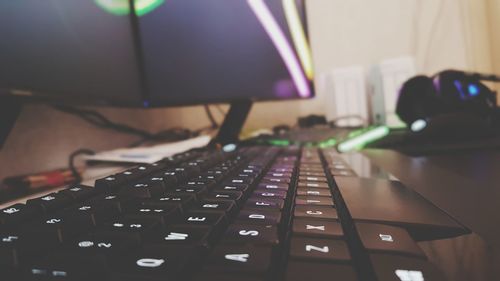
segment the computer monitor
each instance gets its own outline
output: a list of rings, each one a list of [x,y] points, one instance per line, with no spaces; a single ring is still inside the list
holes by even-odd
[[[154,107],[250,100],[273,100],[307,98],[313,97],[311,56],[305,29],[305,9],[303,0],[76,0],[18,0],[14,1],[0,1],[0,35],[0,92],[9,95],[27,96],[31,99],[39,99],[51,102],[82,105],[99,104],[115,106]]]

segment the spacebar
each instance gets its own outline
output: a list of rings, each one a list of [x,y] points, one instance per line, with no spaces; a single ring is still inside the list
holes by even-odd
[[[342,198],[352,219],[356,221],[368,221],[393,225],[401,226],[407,229],[415,240],[431,240],[452,237],[465,234],[470,232],[441,210],[412,190],[405,187],[402,183],[395,181],[349,177],[336,177],[335,180],[339,189]]]

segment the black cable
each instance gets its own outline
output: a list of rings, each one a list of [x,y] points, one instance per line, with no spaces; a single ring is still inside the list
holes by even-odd
[[[211,124],[212,128],[215,128],[214,129],[219,127],[219,125],[215,119],[211,111],[209,106],[208,105],[204,105],[205,113],[206,111],[207,117],[208,117]]]
[[[129,145],[129,147],[135,147],[149,141],[168,142],[174,142],[198,136],[205,131],[215,130],[220,127],[215,119],[209,107],[205,105],[205,111],[210,121],[211,126],[198,129],[194,131],[178,127],[165,130],[154,133],[128,126],[124,124],[113,122],[97,111],[78,108],[70,106],[54,105],[54,108],[65,113],[74,115],[95,126],[104,129],[108,129],[128,134],[139,136],[141,139]]]
[[[154,135],[147,131],[134,128],[124,124],[116,123],[111,121],[101,114],[95,111],[77,108],[69,106],[62,106],[58,105],[53,107],[60,111],[70,114],[75,115],[81,118],[91,124],[98,127],[105,129],[110,129],[124,133],[135,135],[139,136],[143,138],[150,138]]]
[[[96,153],[92,150],[83,148],[75,151],[71,153],[69,157],[69,161],[68,165],[70,170],[71,171],[74,178],[74,183],[79,183],[83,180],[82,179],[81,175],[75,165],[75,160],[78,156],[83,155],[93,155]]]
[[[222,116],[228,115],[227,114],[227,112],[226,112],[222,109],[220,105],[215,105],[215,107]]]

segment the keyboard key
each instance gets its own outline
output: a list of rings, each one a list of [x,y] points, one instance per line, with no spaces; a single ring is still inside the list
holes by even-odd
[[[241,192],[237,191],[223,191],[219,192],[212,192],[208,194],[203,197],[204,200],[230,200],[234,201],[238,203],[243,199],[242,194]]]
[[[272,168],[268,171],[276,173],[290,173],[290,174],[294,172],[294,168],[292,167],[288,168],[280,167],[282,168],[276,167],[274,168]]]
[[[20,262],[19,253],[21,251],[22,243],[19,239],[22,239],[18,233],[7,232],[0,235],[0,268],[16,268],[20,266]]]
[[[228,216],[232,216],[236,211],[236,205],[234,201],[228,200],[203,200],[198,203],[191,209],[194,211],[214,211],[225,212]]]
[[[290,178],[292,177],[292,173],[276,172],[271,172],[266,175],[267,177],[278,178]]]
[[[240,223],[247,224],[273,225],[278,225],[281,221],[281,212],[277,211],[265,210],[243,210],[238,214],[237,218]]]
[[[36,256],[50,249],[53,244],[45,243],[38,237],[30,237],[26,234],[14,231],[3,231],[0,235],[0,270],[4,270],[9,269],[13,270],[18,268],[23,264],[27,264]]]
[[[136,180],[142,176],[143,176],[143,173],[140,171],[134,168],[115,174],[112,176],[114,177],[120,182],[130,182]]]
[[[299,173],[299,177],[324,177],[325,175],[325,173],[323,172],[312,172],[302,171]]]
[[[195,196],[191,195],[170,195],[166,194],[160,197],[143,200],[141,200],[141,205],[146,207],[157,208],[155,207],[162,208],[167,208],[170,206],[175,206],[181,208],[183,211],[196,203]]]
[[[40,216],[41,212],[41,208],[35,205],[16,204],[11,206],[10,206],[0,210],[0,226],[3,225],[16,224],[27,220],[36,218],[36,217]]]
[[[285,199],[287,196],[287,192],[278,190],[271,191],[265,190],[267,191],[258,190],[254,192],[252,196],[254,198],[268,198],[273,199],[271,198],[281,199]]]
[[[187,179],[192,178],[197,175],[197,169],[188,167],[177,167],[166,171],[169,172],[175,172],[175,176],[178,182],[186,181]]]
[[[276,209],[280,210],[282,209],[284,205],[284,201],[283,199],[263,198],[249,198],[244,206],[244,209],[255,209],[259,210],[270,209]]]
[[[326,178],[327,177],[321,176],[299,176],[299,180],[301,181],[308,182],[322,182],[326,183],[328,182]]]
[[[179,172],[172,170],[166,170],[168,171],[164,171],[157,173],[156,173],[151,176],[144,178],[150,181],[155,181],[153,182],[159,181],[163,182],[163,183],[166,189],[167,188],[172,187],[179,183],[182,179],[185,179],[185,174],[181,172]]]
[[[294,235],[311,237],[328,238],[338,238],[344,235],[341,224],[337,222],[322,220],[300,219],[294,219],[293,224],[293,231],[292,229]]]
[[[313,261],[325,261],[323,262],[339,261],[348,262],[351,258],[348,248],[346,243],[340,240],[315,239],[309,238],[292,238],[291,243],[290,250],[290,254],[291,258],[295,259],[299,259]]]
[[[217,182],[213,180],[204,180],[194,179],[196,180],[191,180],[185,183],[184,186],[192,186],[190,187],[196,186],[201,187],[210,188]]]
[[[297,191],[297,195],[304,196],[320,196],[331,197],[332,195],[330,191],[331,190],[326,189],[312,188],[298,188]]]
[[[333,201],[331,197],[317,196],[296,196],[295,203],[297,205],[307,205],[326,206],[334,206]]]
[[[128,210],[126,214],[128,218],[156,218],[160,220],[165,225],[174,223],[175,221],[181,213],[181,209],[177,206],[173,205],[168,205],[170,206],[151,208],[142,206],[138,206],[133,209]]]
[[[222,176],[222,174],[204,174],[197,176],[196,179],[201,180],[209,180],[218,181]]]
[[[109,193],[110,192],[114,192],[118,190],[124,182],[128,181],[122,177],[112,175],[98,180],[96,180],[94,185],[97,190]]]
[[[208,192],[208,188],[203,186],[190,186],[184,185],[174,189],[170,189],[165,195],[170,195],[174,196],[183,195],[190,195],[195,196],[196,200],[202,197]]]
[[[308,172],[321,173],[325,171],[321,165],[316,165],[318,166],[300,166],[299,171],[301,172],[299,173]]]
[[[425,258],[425,255],[405,229],[391,226],[367,223],[356,223],[355,226],[364,247],[369,251],[374,251],[402,253],[419,257]]]
[[[240,243],[245,244],[249,243],[254,244],[262,244],[277,245],[279,241],[278,238],[278,232],[276,227],[268,225],[266,226],[258,225],[232,224],[228,229],[223,239],[224,243]]]
[[[213,252],[208,258],[204,270],[211,272],[237,273],[257,275],[263,275],[270,269],[272,260],[272,249],[270,246],[260,245],[258,246],[250,244],[240,245],[224,244],[216,247]]]
[[[140,218],[136,217],[126,217],[121,218],[117,218],[105,223],[97,229],[101,231],[118,232],[131,234],[146,239],[157,231],[161,231],[165,229],[165,226],[160,219],[149,217]]]
[[[319,206],[310,206],[300,205],[302,206],[297,206],[295,207],[294,216],[297,218],[312,218],[321,219],[334,220],[338,220],[338,215],[335,209],[331,207]]]
[[[76,185],[60,191],[58,193],[62,194],[73,199],[77,201],[81,201],[86,199],[96,194],[97,193],[97,189],[93,188],[93,187],[81,185]]]
[[[199,212],[191,211],[181,217],[177,223],[189,226],[200,226],[220,228],[224,227],[227,223],[227,218],[223,212]]]
[[[203,250],[207,250],[209,246],[212,242],[213,237],[212,228],[210,227],[193,227],[180,225],[168,227],[166,231],[153,235],[148,241],[145,241],[146,244],[160,245],[165,246],[188,246],[200,248]]]
[[[305,181],[299,181],[298,184],[298,188],[303,187],[310,188],[308,187],[317,188],[323,188],[330,189],[330,187],[328,183],[315,182]]]
[[[236,177],[238,178],[233,178],[226,181],[224,184],[250,184],[254,181],[253,180],[252,178],[240,177]]]
[[[111,202],[101,201],[103,202],[93,202],[83,203],[70,208],[63,211],[69,215],[67,216],[83,216],[92,217],[97,225],[111,218],[115,217],[119,215],[123,212],[121,203]]]
[[[79,233],[87,230],[95,226],[95,223],[91,219],[71,216],[66,216],[63,214],[58,215],[47,216],[22,226],[20,231],[25,234],[33,240],[37,240],[42,243],[55,244],[66,242],[71,240]]]
[[[73,280],[82,281],[92,279],[99,279],[107,277],[107,264],[104,256],[96,254],[90,255],[91,254],[83,255],[74,252],[58,251],[56,252],[52,252],[36,262],[28,268],[28,273],[33,280],[55,280]]]
[[[290,183],[290,179],[289,178],[275,177],[267,177],[267,176],[263,178],[262,182],[265,183],[281,183],[288,184]]]
[[[191,261],[197,257],[196,251],[191,248],[170,247],[154,245],[150,247],[146,246],[140,250],[122,256],[118,256],[110,261],[112,270],[115,272],[113,280],[152,280],[156,281],[163,280],[167,277],[171,280],[182,280],[183,273],[188,269]]]
[[[81,205],[90,205],[97,208],[97,207],[102,208],[113,209],[113,212],[121,213],[134,204],[133,202],[133,198],[126,198],[120,197],[116,194],[105,194],[91,199],[83,204]]]
[[[233,191],[246,192],[249,187],[249,185],[245,184],[222,184],[214,189],[214,191],[218,192],[223,191]]]
[[[446,280],[440,271],[432,264],[422,259],[392,255],[380,254],[371,254],[370,257],[376,276],[378,280],[396,281],[407,280],[414,280],[437,281]]]
[[[123,188],[119,191],[119,196],[125,197],[144,198],[148,198],[157,197],[164,193],[165,191],[163,183],[159,182],[140,182],[127,186]]]
[[[383,180],[367,179],[348,177],[335,178],[338,187],[348,209],[353,219],[357,221],[361,221],[388,224],[404,227],[417,239],[435,239],[455,236],[468,233],[470,232],[456,222],[446,214],[413,191],[403,186],[400,182]]]
[[[278,183],[274,184],[270,183],[262,183],[258,185],[257,190],[266,191],[272,191],[276,190],[281,191],[288,191],[289,187],[289,185],[287,184]]]
[[[56,210],[60,209],[72,203],[73,200],[69,197],[61,193],[52,193],[33,199],[29,199],[26,204],[28,205],[37,206],[43,209],[46,213],[55,211]]]
[[[287,267],[285,281],[302,281],[306,280],[323,281],[341,280],[342,281],[357,281],[356,273],[352,267],[347,265],[326,263],[305,262],[299,261],[290,261]]]
[[[66,244],[68,248],[84,254],[87,253],[98,253],[107,255],[116,254],[120,254],[135,249],[140,245],[141,241],[140,236],[123,232],[97,230],[80,236],[76,239]]]

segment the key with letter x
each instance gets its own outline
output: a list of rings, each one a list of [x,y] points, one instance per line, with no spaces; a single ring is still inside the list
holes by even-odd
[[[343,232],[340,222],[321,220],[300,219],[294,219],[293,226],[293,234],[296,235],[310,237],[338,238],[343,236]]]

